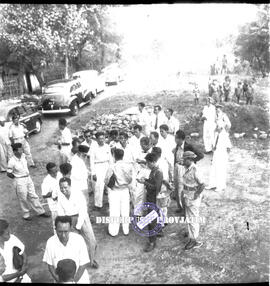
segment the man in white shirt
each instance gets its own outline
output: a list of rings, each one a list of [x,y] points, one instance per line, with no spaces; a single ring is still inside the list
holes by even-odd
[[[158,132],[154,131],[153,130],[150,134],[150,141],[151,147],[150,152],[151,152],[153,147],[159,147],[161,148],[160,142],[159,140],[160,136]]]
[[[90,257],[91,267],[96,268],[99,266],[95,260],[95,256],[97,245],[95,237],[89,216],[87,211],[87,207],[85,199],[82,193],[74,190],[73,185],[71,191],[71,182],[70,178],[62,177],[59,182],[60,190],[58,197],[57,210],[58,216],[72,216],[72,228],[76,231],[80,233],[84,238],[87,246]]]
[[[173,150],[175,147],[175,139],[173,135],[169,134],[168,135],[169,130],[168,126],[165,124],[164,124],[160,126],[160,132],[159,145],[162,150],[162,152],[161,156],[167,161],[169,169],[169,181],[173,181],[174,169],[174,159]]]
[[[135,152],[139,152],[141,151],[140,140],[140,139],[145,136],[142,133],[142,126],[141,126],[137,124],[133,128],[134,134],[129,140],[129,144],[137,151]]]
[[[159,128],[162,124],[166,124],[167,120],[167,119],[160,105],[157,105],[155,106],[154,107],[155,120],[154,125],[153,127],[155,131],[159,132]]]
[[[29,143],[27,142],[26,138],[28,138],[28,131],[25,126],[21,123],[19,122],[20,116],[19,114],[15,114],[12,117],[12,121],[14,122],[10,125],[9,130],[9,134],[8,134],[11,144],[17,143],[21,143],[22,145],[23,151],[26,156],[26,158],[28,161],[30,166],[34,168],[36,167],[34,162],[32,158],[30,147]]]
[[[56,234],[48,239],[44,255],[43,260],[48,266],[49,271],[55,281],[58,282],[58,276],[56,272],[57,265],[60,260],[69,258],[75,261],[77,267],[76,272],[74,279],[75,283],[81,283],[90,284],[90,278],[88,272],[86,268],[88,263],[90,262],[85,241],[79,234],[71,232],[71,228],[72,224],[70,216],[57,216],[55,222]]]
[[[215,131],[216,125],[215,121],[216,117],[216,109],[214,105],[214,101],[211,97],[207,97],[207,105],[203,107],[202,117],[203,123],[204,121],[203,128],[203,137],[205,149],[205,154],[212,152],[214,141]]]
[[[176,132],[180,129],[180,125],[179,120],[175,117],[173,116],[173,112],[174,112],[171,108],[167,108],[169,109],[165,110],[165,114],[167,118],[167,120],[166,124],[169,128],[169,132],[167,133],[174,135],[175,135]]]
[[[124,154],[124,149],[116,149],[114,153],[114,157],[116,162],[110,166],[106,174],[105,179],[105,185],[107,185],[110,179],[113,174],[115,175],[115,182],[114,186],[108,187],[109,206],[110,212],[110,218],[115,220],[109,223],[108,231],[111,236],[115,236],[118,234],[120,225],[120,219],[122,219],[122,224],[124,236],[129,234],[129,223],[130,201],[130,197],[129,193],[130,185],[132,182],[133,170],[132,165],[128,163],[123,160]]]
[[[93,135],[91,131],[91,129],[90,131],[89,129],[84,132],[84,136],[85,140],[79,145],[84,145],[90,148],[89,149],[87,156],[88,155],[85,159],[87,168],[88,168],[90,172],[91,171],[90,168],[90,153],[92,148],[97,145],[97,144],[96,140],[93,139]]]
[[[58,146],[59,152],[59,164],[70,162],[71,149],[72,141],[72,135],[70,130],[67,126],[67,122],[66,119],[62,118],[60,118],[58,123],[59,127],[59,131],[58,138],[56,143]]]
[[[30,213],[29,204],[33,210],[41,217],[50,217],[50,215],[46,213],[39,200],[39,198],[36,193],[34,185],[29,173],[28,167],[27,166],[27,162],[25,158],[25,154],[23,154],[23,149],[21,143],[13,143],[12,147],[14,155],[8,162],[7,177],[14,179],[14,186],[19,202],[21,208],[23,213],[23,219],[27,220],[31,220]]]
[[[89,147],[84,145],[79,145],[78,150],[78,152],[72,157],[71,162],[72,167],[71,172],[72,188],[76,191],[81,191],[86,199],[87,207],[89,204],[88,181],[88,179],[90,175],[89,169],[87,167],[85,163],[85,158],[86,158],[89,151]]]
[[[3,282],[9,282],[14,283],[18,282],[25,283],[31,283],[31,279],[26,273],[28,266],[27,260],[27,256],[25,252],[25,247],[23,243],[14,235],[10,233],[9,223],[6,220],[0,219],[0,256],[2,256],[4,260],[5,268],[4,272],[1,274]],[[23,264],[21,269],[19,270],[14,267],[13,258],[13,248],[15,247],[19,248],[19,254],[23,256]]]
[[[12,150],[9,138],[8,137],[8,129],[5,125],[5,118],[2,116],[0,116],[0,172],[5,172],[7,169],[7,165],[8,161],[13,154],[12,155]]]
[[[143,133],[147,136],[149,135],[150,129],[150,118],[148,113],[145,109],[145,103],[141,102],[139,103],[138,104],[138,111],[139,109],[137,124],[142,126],[142,133]]]
[[[90,161],[92,174],[92,178],[95,182],[94,191],[94,203],[96,211],[101,209],[103,205],[104,183],[105,176],[110,164],[112,163],[112,159],[111,150],[108,144],[105,143],[105,136],[104,132],[97,132],[96,135],[98,145],[93,148],[90,152]]]
[[[52,162],[48,162],[50,163],[47,163],[46,168],[48,174],[47,175],[44,179],[41,185],[42,194],[43,198],[48,200],[47,201],[48,205],[51,212],[52,218],[52,224],[53,230],[55,233],[54,222],[57,215],[57,201],[59,190],[59,181],[62,176],[60,172],[58,172],[56,164]]]

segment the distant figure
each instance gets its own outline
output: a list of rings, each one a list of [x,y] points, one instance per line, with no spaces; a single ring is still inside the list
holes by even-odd
[[[227,75],[228,69],[227,67],[228,63],[226,55],[223,55],[222,62],[221,74],[223,74],[223,71],[225,75],[226,73]]]
[[[231,88],[230,83],[231,85],[231,80],[229,76],[226,76],[225,79],[225,83],[224,81],[223,85],[224,101],[227,102],[228,102],[230,98]]]
[[[246,105],[250,104],[251,106],[252,104],[252,103],[254,96],[254,89],[252,85],[252,83],[248,83],[248,85],[245,93],[246,97]]]
[[[216,103],[220,101],[220,93],[219,84],[217,80],[218,79],[213,79],[213,80],[209,87],[209,96],[213,98],[215,104]]]
[[[194,83],[194,90],[193,88],[194,100],[196,106],[199,102],[200,92],[198,86],[198,84],[196,83]]]
[[[243,90],[242,83],[241,81],[239,82],[238,83],[236,89],[235,87],[235,92],[234,94],[236,98],[238,104],[240,103],[240,99],[242,94],[243,94]]]

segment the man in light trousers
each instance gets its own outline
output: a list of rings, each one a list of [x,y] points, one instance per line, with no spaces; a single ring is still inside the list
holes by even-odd
[[[200,223],[199,210],[201,202],[202,195],[201,194],[204,188],[204,184],[201,179],[200,174],[198,173],[197,166],[194,164],[194,160],[197,156],[191,151],[187,151],[183,153],[183,158],[185,170],[183,177],[183,192],[185,208],[185,215],[188,227],[188,231],[189,241],[185,246],[185,250],[189,250],[193,248],[201,247],[202,243],[197,241],[199,235]]]
[[[110,211],[110,219],[112,220],[109,224],[108,231],[111,236],[115,236],[118,234],[120,225],[120,220],[122,220],[122,226],[124,235],[129,235],[129,223],[130,201],[130,196],[129,191],[132,180],[133,169],[131,164],[123,160],[124,154],[124,149],[115,149],[114,156],[116,162],[108,169],[105,179],[105,184],[108,184],[113,173],[115,177],[115,182],[114,186],[108,186],[109,207]]]
[[[39,198],[35,191],[35,188],[32,180],[30,176],[25,157],[21,143],[14,143],[12,147],[14,155],[9,161],[8,163],[7,176],[14,180],[14,185],[19,202],[21,208],[23,212],[23,219],[27,220],[31,220],[30,214],[30,210],[28,205],[30,205],[33,210],[41,217],[50,217],[50,215],[46,213],[39,200]]]
[[[103,206],[103,202],[104,186],[105,186],[104,182],[105,176],[110,164],[112,163],[112,159],[111,150],[108,144],[105,143],[105,134],[102,132],[97,132],[96,134],[97,142],[98,144],[90,150],[90,161],[93,181],[95,181],[94,200],[95,209],[100,210]]]

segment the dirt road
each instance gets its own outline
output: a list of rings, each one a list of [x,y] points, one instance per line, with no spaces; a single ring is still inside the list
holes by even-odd
[[[89,270],[93,283],[219,283],[268,281],[269,251],[269,195],[268,191],[269,183],[269,166],[268,161],[255,155],[257,142],[250,141],[250,150],[242,149],[239,143],[234,142],[230,157],[230,165],[228,177],[228,187],[224,193],[218,193],[211,191],[205,191],[200,214],[205,217],[206,223],[201,226],[200,237],[204,244],[201,248],[186,252],[182,249],[187,241],[184,235],[186,228],[184,224],[169,224],[165,230],[165,237],[158,239],[156,249],[148,255],[142,251],[146,239],[140,236],[130,229],[130,235],[126,237],[120,232],[118,237],[112,238],[107,235],[107,224],[95,224],[95,216],[103,216],[108,215],[107,196],[104,200],[106,208],[100,213],[94,211],[90,214],[95,234],[99,245],[97,261],[101,264],[99,270]],[[46,241],[53,233],[50,219],[44,219],[34,218],[32,222],[26,222],[22,220],[18,203],[10,179],[1,173],[0,216],[6,218],[10,222],[12,231],[25,243],[30,265],[29,274],[33,282],[52,282],[46,266],[41,262]],[[51,118],[45,120],[41,135],[31,137],[30,141],[34,158],[39,164],[37,169],[30,172],[40,196],[40,183],[46,174],[45,163],[54,159],[57,150],[48,144],[48,139],[57,125],[57,120]],[[115,108],[113,101],[100,101],[116,94],[122,94],[123,90],[115,92],[102,94],[91,107],[87,107],[80,112],[79,119],[83,117],[90,109],[104,107],[107,103],[107,108]],[[211,156],[207,156],[198,165],[203,171],[204,178],[207,183]],[[169,216],[175,216],[176,203],[173,201],[169,210]],[[93,205],[93,197],[91,197],[91,205]]]

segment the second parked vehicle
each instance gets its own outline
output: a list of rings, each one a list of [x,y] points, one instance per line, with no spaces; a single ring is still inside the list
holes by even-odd
[[[60,80],[49,82],[45,88],[43,97],[42,97],[40,109],[41,109],[43,114],[62,113],[69,113],[74,116],[78,114],[79,108],[85,105],[90,103],[92,98],[91,92],[85,93],[81,84],[77,79],[64,79]]]

